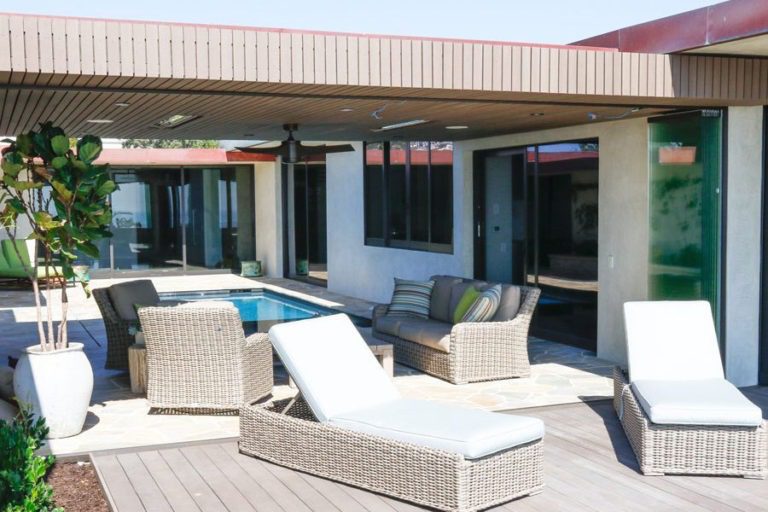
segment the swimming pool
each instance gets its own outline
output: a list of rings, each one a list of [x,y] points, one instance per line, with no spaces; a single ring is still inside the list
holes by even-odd
[[[248,334],[256,332],[267,332],[271,326],[281,323],[340,313],[337,310],[275,292],[271,290],[259,289],[250,290],[227,290],[192,292],[168,293],[160,293],[161,300],[184,301],[228,301],[236,306],[243,321],[244,330]],[[356,325],[363,327],[370,326],[370,320],[354,315],[348,315]]]

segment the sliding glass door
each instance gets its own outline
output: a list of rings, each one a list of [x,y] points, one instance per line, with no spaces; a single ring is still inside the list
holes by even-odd
[[[478,155],[475,168],[476,245],[475,249],[476,277],[491,281],[540,287],[542,293],[532,325],[532,333],[537,336],[595,350],[597,321],[598,159],[598,141],[560,143],[492,151]]]
[[[706,300],[711,304],[716,321],[720,319],[722,184],[722,119],[719,111],[704,111],[650,119],[650,237],[649,298],[655,300],[665,299]]]

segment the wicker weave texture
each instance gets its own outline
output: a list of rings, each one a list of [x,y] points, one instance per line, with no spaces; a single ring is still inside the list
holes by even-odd
[[[239,313],[233,308],[187,307],[183,308],[163,307],[148,307],[138,310],[147,349],[147,367],[148,371],[147,396],[151,408],[208,411],[237,411],[244,403],[257,400],[271,393],[273,384],[273,359],[271,345],[266,334],[260,333],[245,338]]]
[[[429,347],[380,332],[376,330],[376,320],[387,313],[387,307],[383,305],[377,306],[373,312],[373,332],[376,337],[391,342],[394,346],[395,361],[456,384],[530,376],[530,365],[528,349],[528,335],[531,320],[540,295],[540,289],[532,287],[521,287],[521,305],[518,313],[513,320],[502,322],[459,323],[454,326],[451,333],[450,352],[446,353]]]
[[[542,441],[527,444],[479,460],[467,460],[460,455],[360,433],[317,422],[305,403],[299,400],[284,414],[285,401],[245,406],[240,415],[240,452],[284,466],[440,510],[468,512],[486,508],[519,497],[540,492],[543,487]]]
[[[128,369],[128,347],[135,342],[135,338],[129,331],[132,325],[131,322],[121,319],[114,308],[110,299],[107,288],[97,288],[92,291],[94,298],[101,313],[105,327],[107,336],[107,355],[105,368],[120,370]]]
[[[673,474],[695,474],[740,476],[765,479],[768,474],[768,431],[765,421],[761,427],[668,425],[653,424],[642,409],[622,370],[614,368],[614,405],[618,412],[623,411],[621,422],[638,461],[642,473],[648,475]]]

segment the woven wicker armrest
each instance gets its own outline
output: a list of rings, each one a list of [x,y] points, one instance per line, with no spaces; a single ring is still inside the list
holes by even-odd
[[[246,338],[242,361],[244,396],[246,402],[255,401],[267,395],[271,394],[274,380],[273,371],[273,356],[272,347],[267,333],[256,333]]]

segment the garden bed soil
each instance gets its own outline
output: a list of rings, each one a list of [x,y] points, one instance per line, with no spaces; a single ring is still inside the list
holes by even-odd
[[[67,462],[59,462],[54,465],[47,478],[47,482],[52,486],[54,499],[57,506],[64,508],[66,512],[110,512],[110,508],[104,495],[93,465],[89,463]]]

